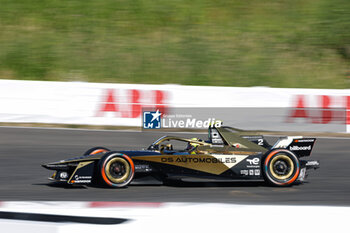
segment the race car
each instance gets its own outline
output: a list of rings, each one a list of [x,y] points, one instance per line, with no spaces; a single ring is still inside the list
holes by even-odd
[[[301,158],[310,156],[317,138],[289,137],[279,138],[275,145],[270,145],[262,135],[247,135],[230,127],[224,126],[218,127],[213,125],[208,127],[208,140],[204,141],[196,138],[186,138],[171,136],[164,136],[155,141],[146,149],[134,151],[112,151],[103,147],[95,147],[90,149],[82,156],[41,165],[45,168],[56,171],[49,179],[71,185],[101,184],[115,188],[125,187],[132,182],[145,177],[150,177],[163,182],[188,178],[220,180],[262,180],[272,186],[288,186],[305,181],[309,169],[319,169],[319,162],[315,160],[305,160]]]

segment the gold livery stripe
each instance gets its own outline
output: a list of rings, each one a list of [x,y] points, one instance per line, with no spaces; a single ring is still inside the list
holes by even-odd
[[[140,160],[160,163],[178,166],[195,170],[209,173],[217,175],[221,174],[236,165],[247,157],[247,155],[233,155],[215,154],[210,155],[167,155],[145,156],[141,156],[133,157],[132,160]]]
[[[94,162],[95,161],[89,161],[87,162],[80,162],[72,174],[69,180],[68,179],[68,183],[71,183],[71,181],[77,170]]]

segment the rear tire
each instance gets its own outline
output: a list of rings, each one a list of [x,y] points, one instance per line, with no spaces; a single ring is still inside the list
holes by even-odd
[[[265,158],[263,165],[262,163],[262,168],[263,174],[265,181],[274,186],[289,186],[293,184],[297,179],[299,175],[300,171],[300,163],[298,157],[292,152],[285,149],[277,149],[279,150],[274,150],[269,153]]]
[[[107,152],[100,160],[98,164],[98,172],[100,176],[102,183],[110,187],[115,188],[119,188],[127,186],[132,180],[134,176],[135,170],[134,164],[131,158],[126,155],[116,152]]]
[[[97,154],[100,153],[104,152],[108,152],[111,151],[107,148],[103,147],[94,147],[92,148],[91,148],[84,153],[84,156]]]

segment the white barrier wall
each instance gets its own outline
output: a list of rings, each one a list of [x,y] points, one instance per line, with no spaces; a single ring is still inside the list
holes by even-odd
[[[259,87],[244,88],[236,87],[223,87],[167,85],[119,84],[71,82],[18,81],[17,80],[0,80],[0,122],[16,122],[78,124],[130,126],[141,126],[141,112],[143,107],[151,107],[155,109],[161,109],[175,107],[226,107],[286,108],[290,107],[294,109],[285,117],[294,120],[303,121],[307,123],[323,125],[332,123],[345,125],[345,117],[342,123],[332,110],[339,109],[350,110],[350,90],[312,89],[290,89]],[[308,112],[310,107],[320,109],[316,114]]]
[[[56,232],[63,233],[82,232],[86,233],[105,232],[142,232],[167,233],[189,232],[193,229],[197,232],[225,232],[229,229],[239,232],[255,232],[266,233],[275,232],[271,229],[283,229],[283,233],[308,232],[333,232],[337,229],[347,229],[350,215],[350,207],[314,206],[255,205],[244,205],[209,203],[158,203],[153,203],[113,202],[4,202],[0,208],[0,214],[4,212],[11,213],[12,219],[0,219],[2,232],[21,233],[47,233]],[[122,218],[129,220],[119,224],[90,224],[74,222],[73,216],[96,218]],[[34,214],[47,214],[52,217],[65,215],[64,222],[47,221],[47,216],[34,220],[30,217]],[[27,221],[20,220],[21,213],[26,213]],[[292,221],[292,223],[286,222],[286,219]]]

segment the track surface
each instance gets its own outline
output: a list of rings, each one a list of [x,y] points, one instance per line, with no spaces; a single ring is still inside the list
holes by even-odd
[[[132,185],[127,188],[117,190],[113,189],[90,187],[68,188],[52,186],[46,178],[52,173],[45,169],[41,168],[40,164],[80,155],[89,148],[95,146],[104,146],[114,150],[123,149],[139,149],[147,146],[165,133],[146,132],[96,131],[42,129],[9,128],[3,127],[0,131],[0,200],[5,201],[39,200],[78,201],[130,201],[153,202],[200,202],[270,204],[315,205],[335,205],[350,206],[350,177],[349,172],[350,158],[348,151],[350,139],[318,139],[315,148],[311,157],[321,161],[321,168],[312,172],[308,178],[308,183],[284,188],[269,187],[261,183],[244,183],[240,182],[218,183],[187,182],[177,186],[151,185]],[[179,135],[191,137],[195,135],[171,133],[171,135]],[[206,140],[206,134],[196,135]]]

